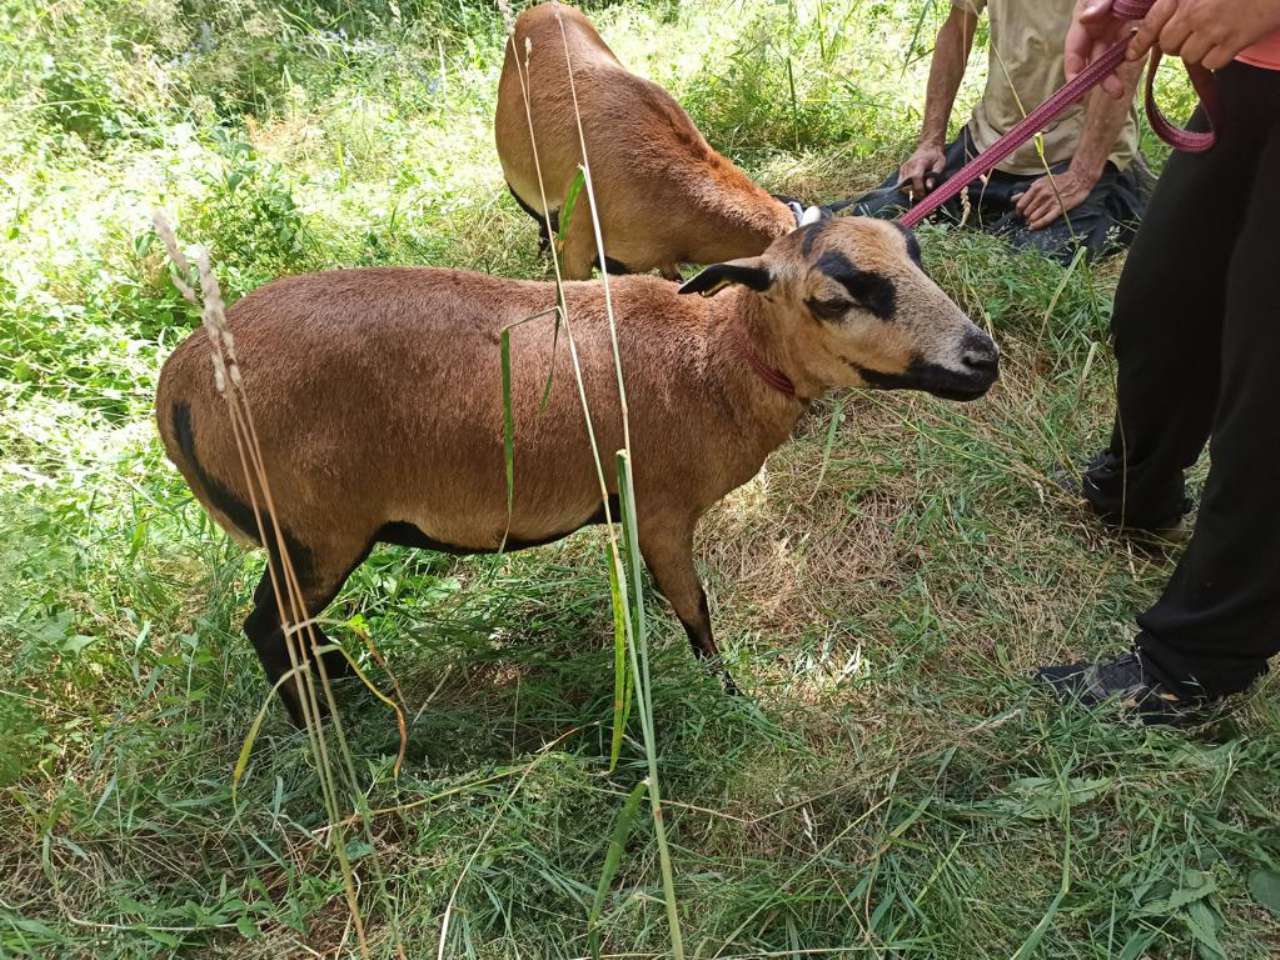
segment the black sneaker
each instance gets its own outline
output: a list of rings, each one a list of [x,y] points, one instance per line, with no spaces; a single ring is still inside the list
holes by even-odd
[[[1185,696],[1172,691],[1147,669],[1138,653],[1132,652],[1114,660],[1043,667],[1036,671],[1036,676],[1050,684],[1061,700],[1092,708],[1107,703],[1113,703],[1126,714],[1139,718],[1146,724],[1162,724],[1174,726],[1188,726],[1204,720],[1218,699],[1207,696]]]
[[[1168,543],[1178,543],[1189,539],[1193,526],[1190,516],[1195,504],[1184,495],[1169,511],[1157,513],[1153,518],[1142,517],[1137,510],[1126,510],[1123,505],[1117,507],[1115,490],[1123,490],[1123,461],[1109,450],[1104,450],[1088,462],[1082,475],[1079,493],[1102,523],[1126,535]]]

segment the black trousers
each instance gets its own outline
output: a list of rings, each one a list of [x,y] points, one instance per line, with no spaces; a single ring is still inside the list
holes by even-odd
[[[1216,74],[1228,125],[1211,151],[1198,155],[1176,153],[1166,166],[1119,282],[1112,321],[1118,365],[1118,412],[1110,448],[1123,465],[1106,495],[1139,526],[1143,517],[1167,516],[1183,498],[1183,471],[1195,463],[1210,436],[1211,467],[1193,535],[1159,602],[1139,617],[1139,649],[1161,679],[1183,689],[1224,695],[1244,689],[1267,669],[1266,659],[1280,651],[1280,74],[1236,62]],[[1207,129],[1199,110],[1191,125]]]
[[[1081,204],[1039,231],[1030,231],[1015,206],[1017,197],[1028,189],[1041,175],[1021,176],[994,170],[986,182],[976,181],[966,190],[971,207],[966,224],[1003,237],[1016,247],[1035,249],[1063,263],[1070,263],[1078,246],[1084,246],[1090,259],[1130,244],[1145,207],[1134,169],[1121,171],[1109,161],[1097,184]],[[898,174],[895,170],[880,186],[855,201],[854,214],[894,219],[912,205],[907,192],[898,188]],[[957,139],[945,148],[946,162],[939,181],[949,178],[977,154],[966,126]],[[943,206],[936,215],[958,223],[964,217],[959,196]],[[1049,168],[1055,175],[1067,171],[1067,162]]]

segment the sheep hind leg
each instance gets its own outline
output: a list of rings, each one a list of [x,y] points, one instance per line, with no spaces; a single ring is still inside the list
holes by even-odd
[[[597,248],[587,205],[582,203],[575,210],[575,214],[564,230],[565,238],[560,250],[562,276],[568,280],[590,280],[594,269],[597,265]]]
[[[557,211],[552,211],[545,217],[527,203],[518,195],[513,187],[508,183],[509,192],[523,211],[533,218],[538,225],[539,233],[538,247],[541,254],[545,255],[549,252],[551,233],[559,231],[558,215]],[[550,224],[550,232],[548,228],[548,220]]]
[[[280,620],[280,606],[269,568],[263,574],[254,594],[254,608],[244,622],[244,630],[256,651],[272,688],[294,667],[285,630]],[[294,564],[308,619],[316,617],[327,607],[351,573],[368,554],[366,549],[352,564],[328,568],[339,572],[326,574],[314,568],[308,557]],[[304,726],[303,698],[307,695],[307,685],[298,675],[279,687],[279,693],[295,725]],[[351,674],[350,663],[340,650],[331,650],[320,654],[325,674],[331,680]],[[309,634],[305,630],[297,632],[299,639],[294,649],[301,662],[311,660]],[[330,642],[317,624],[310,624],[318,647]],[[328,712],[322,699],[320,705],[321,717]],[[291,605],[286,601],[283,605],[287,615],[291,614]],[[277,562],[277,577],[283,575]]]
[[[641,552],[659,590],[671,605],[684,627],[695,657],[720,676],[725,692],[730,695],[737,695],[739,691],[730,673],[724,665],[714,638],[705,591],[695,569],[692,551],[692,526],[673,534],[668,531],[649,531],[649,536],[641,535]]]

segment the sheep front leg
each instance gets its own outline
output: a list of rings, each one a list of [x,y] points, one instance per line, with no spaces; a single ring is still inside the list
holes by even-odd
[[[575,209],[575,213],[565,232],[565,240],[562,248],[561,271],[565,280],[590,280],[597,257],[595,240],[587,204],[583,203]]]
[[[723,665],[713,634],[705,592],[695,569],[692,551],[693,528],[691,524],[652,525],[641,530],[640,545],[642,554],[659,590],[672,606],[685,629],[695,656],[719,673],[726,693],[736,695],[738,691],[732,677]]]
[[[307,618],[317,617],[333,600],[351,573],[368,555],[373,542],[353,539],[344,544],[325,544],[323,548],[311,549],[303,547],[292,558]],[[292,669],[294,658],[290,656],[290,642],[280,618],[280,607],[269,567],[264,572],[254,595],[254,608],[244,622],[244,631],[256,649],[268,680],[273,686]],[[299,675],[280,687],[279,692],[296,726],[304,726],[303,698],[308,696],[306,684]],[[333,680],[352,673],[350,663],[339,650],[330,650],[321,655],[326,674]],[[311,654],[300,635],[294,648],[305,660],[311,660]],[[319,625],[311,625],[318,647],[329,642]],[[282,577],[283,571],[277,550],[272,549],[270,562]],[[319,702],[321,717],[328,713],[325,700]],[[284,609],[291,613],[292,604],[285,602]]]

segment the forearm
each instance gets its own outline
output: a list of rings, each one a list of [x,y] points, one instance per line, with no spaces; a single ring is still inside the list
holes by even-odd
[[[1142,62],[1123,64],[1117,73],[1124,85],[1124,95],[1118,99],[1097,88],[1091,95],[1087,105],[1085,125],[1080,142],[1071,162],[1072,171],[1095,181],[1100,177],[1122,129],[1129,118],[1133,98],[1142,70]]]
[[[924,118],[920,142],[941,148],[945,142],[950,115],[966,68],[977,20],[975,16],[954,8],[938,34],[931,63],[925,102]]]

